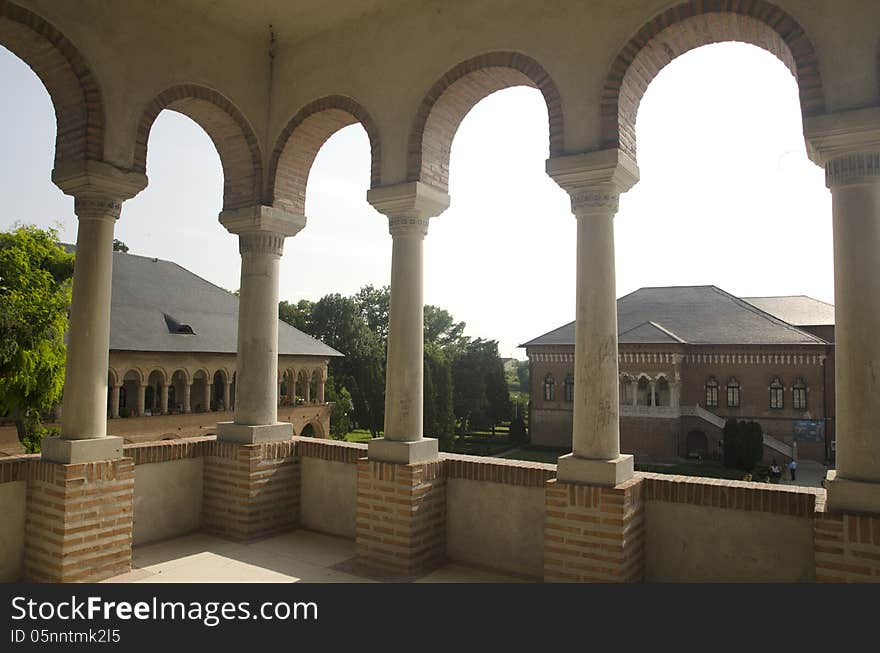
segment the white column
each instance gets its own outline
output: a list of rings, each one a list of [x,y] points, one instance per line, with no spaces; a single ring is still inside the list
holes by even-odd
[[[636,164],[619,150],[613,149],[547,160],[547,172],[571,197],[572,210],[577,220],[577,272],[575,346],[575,369],[572,454],[559,458],[558,477],[560,481],[615,486],[633,476],[633,459],[631,455],[621,455],[619,445],[619,421],[617,321],[613,219],[617,211],[619,193],[629,189],[639,179]]]
[[[317,386],[317,401],[322,404],[325,403],[325,390],[326,374],[326,370],[322,370],[318,377]]]
[[[146,407],[145,400],[147,385],[142,383],[138,384],[138,390],[137,394],[136,405],[137,416],[144,416]]]
[[[188,414],[192,412],[191,403],[191,390],[192,384],[189,380],[184,380],[182,387],[183,390],[182,395],[183,413]]]
[[[230,406],[231,396],[231,381],[224,382],[224,393],[223,398],[224,406],[224,410],[227,411],[231,410],[231,404]]]
[[[402,464],[430,461],[438,458],[437,440],[423,438],[423,242],[428,230],[429,219],[443,212],[450,205],[447,193],[419,181],[373,189],[368,192],[368,200],[381,213],[387,216],[392,239],[391,288],[387,358],[384,438],[369,442],[368,458]]]
[[[167,415],[168,413],[169,392],[167,383],[162,383],[160,387],[160,411],[162,415]]]
[[[292,437],[292,424],[278,422],[278,326],[279,268],[285,237],[294,235],[305,226],[305,216],[291,214],[271,207],[258,206],[220,213],[220,221],[229,231],[239,236],[239,249],[241,256],[241,281],[240,285],[236,390],[234,421],[218,424],[218,439],[251,443],[272,440],[280,440]]]
[[[303,391],[303,399],[306,404],[310,403],[311,399],[311,385],[312,373],[310,370],[306,370],[304,374]]]
[[[112,273],[112,245],[115,223],[120,215],[122,202],[134,196],[146,186],[146,175],[125,172],[104,163],[86,161],[67,166],[60,163],[53,172],[53,181],[65,193],[75,197],[74,207],[78,220],[77,246],[67,343],[66,375],[62,411],[61,437],[45,439],[42,446],[42,459],[65,463],[117,458],[122,456],[122,438],[107,438],[107,399],[110,325],[110,297]]]
[[[632,381],[632,397],[631,402],[633,407],[636,407],[638,404],[638,389],[639,381],[636,377],[636,379]]]
[[[649,407],[656,407],[656,395],[655,397],[656,389],[656,380],[652,380],[649,384],[649,390],[650,394],[649,401]]]
[[[211,405],[212,383],[210,383],[206,377],[205,383],[204,394],[204,408],[205,412],[211,412]]]
[[[828,472],[827,503],[829,510],[880,513],[880,363],[880,199],[880,108],[874,108],[824,116],[807,121],[806,129],[811,158],[825,168],[826,182],[832,196],[835,275],[835,315],[836,469]]]
[[[114,385],[111,387],[110,398],[111,406],[110,413],[110,417],[115,419],[119,418],[119,407],[120,391],[121,385]]]

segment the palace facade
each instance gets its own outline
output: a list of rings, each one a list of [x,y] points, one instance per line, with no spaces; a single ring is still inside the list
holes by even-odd
[[[800,456],[826,463],[834,448],[834,306],[806,297],[738,298],[714,286],[642,288],[618,300],[618,342],[620,435],[622,450],[647,461],[720,456],[723,425],[728,418],[759,421],[765,431],[765,458],[782,460]],[[570,448],[573,425],[574,371],[574,321],[524,344],[530,361],[531,396],[530,431],[532,444]]]

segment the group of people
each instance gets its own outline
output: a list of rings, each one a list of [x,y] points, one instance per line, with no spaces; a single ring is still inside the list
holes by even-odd
[[[769,469],[769,480],[773,483],[778,483],[781,479],[783,474],[782,469],[774,458]],[[793,458],[787,466],[790,473],[790,480],[795,482],[796,478],[797,462]]]

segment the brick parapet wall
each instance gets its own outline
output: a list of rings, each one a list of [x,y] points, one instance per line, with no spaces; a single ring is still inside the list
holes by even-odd
[[[31,580],[55,582],[98,581],[130,570],[133,519],[134,463],[129,457],[116,460],[76,464],[61,464],[31,459],[28,470],[27,509],[26,514],[24,575]]]
[[[299,521],[300,497],[300,465],[296,453],[296,442],[288,441],[254,444],[242,444],[216,441],[209,443],[205,458],[203,509],[203,523],[205,531],[237,540],[249,540],[293,529]]]
[[[556,476],[556,465],[525,461],[490,458],[466,455],[443,453],[440,458],[444,463],[446,478],[456,478],[529,487],[542,487],[544,483]]]
[[[561,482],[555,479],[548,481],[545,486],[544,552],[544,580],[548,582],[640,582],[644,579],[645,513],[644,479],[634,478],[615,487],[600,487]]]
[[[821,582],[880,582],[880,516],[834,513],[821,510],[816,512],[815,521],[814,547],[816,570],[816,581]]]
[[[358,490],[356,520],[356,537],[358,558],[367,566],[405,577],[423,574],[441,565],[445,559],[446,517],[446,481],[443,461],[408,465],[403,465],[374,461],[363,458],[358,461]]]
[[[301,457],[317,458],[324,460],[349,464],[357,464],[359,459],[365,457],[367,449],[367,444],[308,438],[294,438],[297,448],[297,454]]]
[[[820,488],[774,485],[762,483],[638,472],[635,477],[644,480],[645,490],[645,499],[649,501],[662,501],[735,510],[757,511],[808,518],[815,513],[817,505],[824,505],[825,490]]]
[[[122,448],[125,456],[131,457],[136,465],[165,462],[184,459],[201,457],[207,455],[215,445],[216,436],[204,436],[175,440],[170,440],[127,445]]]

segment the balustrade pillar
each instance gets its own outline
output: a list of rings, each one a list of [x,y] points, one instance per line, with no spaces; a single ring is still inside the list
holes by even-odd
[[[110,316],[110,292],[111,288],[114,226],[120,215],[122,203],[135,195],[146,186],[146,175],[123,171],[103,162],[87,161],[69,165],[59,164],[53,172],[53,182],[65,193],[74,197],[74,209],[78,219],[77,245],[67,343],[66,371],[60,437],[45,438],[42,447],[42,459],[56,462],[69,463],[120,458],[122,454],[122,438],[107,437],[107,410]]]
[[[305,225],[305,216],[292,214],[265,205],[220,213],[220,221],[230,232],[238,235],[241,264],[237,358],[237,383],[234,416],[233,421],[218,424],[218,439],[223,440],[250,443],[289,439],[293,436],[292,424],[278,422],[278,314],[280,263],[285,237],[296,235]]]
[[[388,217],[392,243],[392,253],[387,361],[384,437],[369,442],[368,455],[370,459],[403,464],[436,460],[438,453],[437,439],[423,438],[423,327],[424,313],[423,290],[423,242],[428,230],[429,219],[443,212],[449,205],[448,194],[419,181],[372,189],[368,193],[368,201],[381,213]]]
[[[880,107],[810,118],[805,125],[809,153],[813,161],[825,168],[826,184],[831,191],[834,247],[835,315],[836,470],[829,471],[827,481],[827,505],[830,510],[880,514],[880,337],[880,172]]]
[[[633,476],[633,459],[631,455],[621,455],[619,441],[619,404],[617,322],[613,220],[617,211],[619,194],[629,189],[639,179],[636,164],[621,151],[615,149],[550,159],[547,163],[547,173],[570,195],[572,210],[577,220],[577,273],[572,453],[559,459],[558,476],[560,481],[615,486]]]

